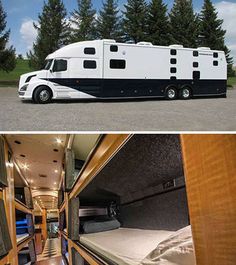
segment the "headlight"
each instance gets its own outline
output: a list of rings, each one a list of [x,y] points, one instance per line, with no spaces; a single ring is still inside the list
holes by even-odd
[[[26,91],[28,86],[28,85],[29,84],[25,85],[19,89],[21,90],[19,91]]]

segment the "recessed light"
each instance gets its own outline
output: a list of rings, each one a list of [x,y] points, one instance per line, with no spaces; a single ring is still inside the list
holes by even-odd
[[[62,144],[63,141],[59,138],[56,138],[56,142],[59,144]]]
[[[58,170],[54,170],[55,173],[58,173]]]
[[[58,183],[54,182],[54,186],[55,185]]]
[[[54,152],[58,152],[60,150],[56,149],[53,149]]]
[[[28,170],[29,168],[30,167],[26,164],[23,164],[22,167],[24,170]]]
[[[16,140],[14,141],[15,143],[20,145],[22,143],[20,141]]]

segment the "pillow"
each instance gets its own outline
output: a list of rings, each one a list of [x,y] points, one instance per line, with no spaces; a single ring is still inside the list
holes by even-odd
[[[83,230],[85,234],[92,233],[102,232],[111,230],[118,229],[120,226],[120,224],[118,220],[114,219],[109,219],[111,220],[107,220],[101,221],[103,220],[97,220],[87,221],[82,224]]]
[[[158,246],[139,264],[142,265],[196,265],[195,259],[193,243],[192,239],[191,226],[186,227],[181,229],[175,232],[170,236],[166,239],[158,244]]]

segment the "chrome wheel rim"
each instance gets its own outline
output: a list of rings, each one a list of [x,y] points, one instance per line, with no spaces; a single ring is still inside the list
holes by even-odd
[[[169,89],[168,92],[168,98],[172,99],[176,97],[175,96],[176,94],[174,89]]]
[[[183,89],[183,93],[182,94],[184,98],[188,98],[190,96],[190,92],[189,89]]]
[[[46,90],[42,90],[39,95],[41,101],[45,102],[46,101],[50,98],[50,93]]]

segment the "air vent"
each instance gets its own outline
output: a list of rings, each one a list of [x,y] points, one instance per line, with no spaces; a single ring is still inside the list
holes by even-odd
[[[41,174],[39,174],[39,177],[42,178],[47,178],[47,175]]]
[[[137,45],[149,46],[153,46],[154,45],[150,42],[138,42]]]

